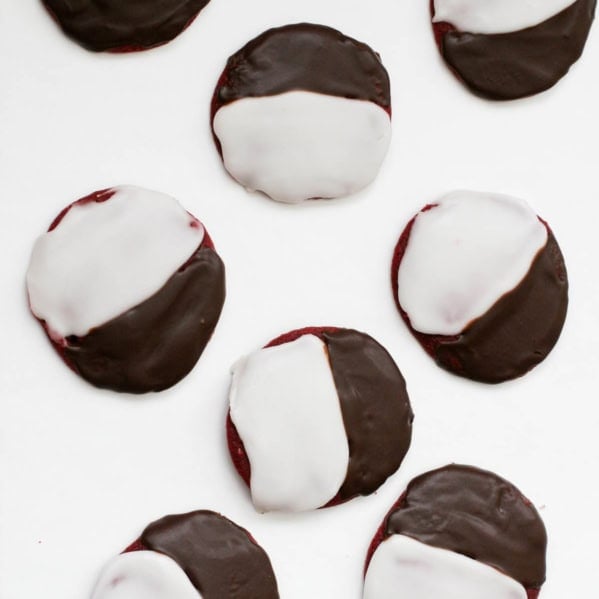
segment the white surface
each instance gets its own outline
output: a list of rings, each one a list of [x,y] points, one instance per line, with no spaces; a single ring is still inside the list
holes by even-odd
[[[396,599],[400,597],[416,599],[526,599],[527,595],[522,585],[494,568],[454,552],[430,546],[403,535],[393,535],[379,545],[373,556],[365,579],[364,592],[364,599]]]
[[[162,193],[129,186],[115,188],[115,193],[108,201],[87,203],[72,206],[56,228],[40,236],[34,246],[27,274],[27,283],[31,307],[37,317],[46,321],[51,331],[62,337],[72,335],[85,336],[92,328],[102,325],[151,297],[187,261],[203,241],[204,231],[176,200]]]
[[[250,530],[271,555],[284,599],[359,599],[366,549],[385,512],[415,474],[454,461],[491,469],[519,486],[540,510],[549,531],[548,578],[540,599],[584,597],[596,575],[599,491],[593,469],[599,461],[597,382],[599,314],[597,140],[599,136],[599,29],[593,28],[584,57],[554,89],[535,98],[500,104],[475,98],[456,82],[440,59],[432,37],[428,1],[305,0],[302,4],[269,0],[212,0],[189,30],[170,45],[136,56],[96,56],[65,39],[35,0],[0,0],[0,229],[0,320],[0,598],[87,599],[102,566],[136,537],[149,522],[166,514],[202,508],[218,510]],[[219,326],[196,368],[177,386],[152,397],[132,398],[92,388],[69,371],[53,351],[26,306],[24,277],[34,240],[67,201],[121,182],[168,192],[204,222],[227,266],[228,296]],[[294,515],[257,514],[229,459],[224,434],[230,364],[283,331],[311,324],[350,326],[371,334],[391,352],[406,378],[415,415],[413,445],[400,470],[376,494],[332,509]],[[439,370],[410,335],[395,308],[390,283],[390,263],[395,243],[405,224],[423,205],[459,188],[486,189],[525,198],[551,224],[568,263],[571,304],[562,337],[547,359],[522,379],[493,387],[471,382]],[[214,148],[209,128],[209,104],[213,87],[229,55],[266,28],[304,20],[331,25],[379,50],[392,79],[394,135],[388,155],[374,184],[355,198],[288,206],[246,192],[227,175]]]
[[[201,595],[181,568],[174,560],[165,555],[151,551],[138,551],[115,556],[103,569],[91,595],[92,599],[201,599]]]
[[[504,295],[516,287],[528,273],[536,255],[547,243],[547,230],[534,212],[523,200],[485,192],[455,191],[434,202],[435,207],[417,215],[398,271],[398,297],[401,305],[408,315],[413,328],[423,333],[449,335],[459,334],[475,319],[483,315]]]
[[[258,511],[300,511],[320,508],[336,496],[345,479],[349,462],[349,447],[339,400],[325,344],[314,335],[304,335],[294,341],[258,350],[239,360],[234,366],[230,395],[231,417],[242,440],[251,465],[251,487],[252,499]]]
[[[274,96],[241,99],[221,107],[214,117],[214,130],[221,143],[225,167],[246,189],[263,191],[272,198],[282,202],[295,203],[312,198],[338,198],[357,192],[372,182],[378,173],[389,146],[391,135],[391,123],[388,113],[373,102],[349,99],[302,91],[295,91]]]
[[[575,0],[434,0],[435,11],[434,22],[441,22],[445,21],[451,23],[458,29],[465,32],[491,34],[513,32],[540,24],[572,5]]]

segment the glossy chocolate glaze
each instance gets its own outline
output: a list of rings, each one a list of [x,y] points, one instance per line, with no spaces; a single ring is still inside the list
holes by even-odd
[[[279,596],[275,577],[269,558],[262,548],[257,545],[247,531],[220,515],[209,511],[197,511],[186,514],[165,517],[149,525],[143,533],[140,540],[143,547],[167,555],[178,563],[201,594],[204,599],[278,599]]]
[[[482,382],[497,383],[521,376],[545,359],[559,338],[566,317],[568,302],[568,284],[564,260],[553,234],[549,232],[547,243],[534,260],[528,273],[518,286],[498,300],[492,308],[474,322],[460,335],[440,341],[434,352],[435,359],[440,366],[463,376]]]
[[[67,35],[88,49],[95,51],[111,50],[115,51],[138,50],[149,48],[168,42],[181,33],[207,4],[210,0],[43,0],[49,11]]]
[[[574,4],[541,24],[515,32],[500,34],[476,34],[451,30],[442,37],[441,50],[444,58],[471,90],[480,95],[491,99],[502,100],[516,99],[542,92],[557,83],[568,71],[571,65],[581,56],[594,16],[596,0],[577,0]]]
[[[413,417],[404,379],[392,358],[384,348],[368,335],[350,329],[340,329],[334,332],[324,332],[321,337],[326,343],[350,449],[349,465],[347,475],[338,495],[338,499],[343,501],[358,495],[369,495],[384,483],[386,479],[398,469],[410,445]]]
[[[451,465],[415,478],[409,485],[397,508],[388,515],[385,524],[385,537],[394,534],[404,534],[429,545],[457,552],[498,569],[519,582],[526,588],[539,589],[545,579],[546,531],[538,512],[516,487],[493,473],[466,466]]]
[[[378,56],[370,47],[345,35],[334,29],[319,25],[301,23],[268,30],[250,42],[230,58],[215,91],[212,110],[212,116],[223,105],[245,97],[269,96],[297,90],[301,90],[347,98],[372,101],[390,112],[390,90],[389,77]]]
[[[174,274],[156,294],[125,313],[91,331],[85,337],[69,337],[63,351],[66,359],[82,377],[97,386],[124,392],[141,393],[166,389],[181,380],[195,365],[211,336],[221,312],[225,296],[224,265],[214,250],[201,245],[190,260]]]

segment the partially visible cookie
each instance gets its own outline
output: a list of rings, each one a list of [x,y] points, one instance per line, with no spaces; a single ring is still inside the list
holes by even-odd
[[[197,511],[190,513],[165,517],[149,525],[138,539],[126,551],[109,562],[100,575],[90,599],[278,599],[277,582],[268,556],[247,531],[219,514],[209,511]]]
[[[326,26],[303,23],[267,30],[230,57],[215,89],[212,105],[211,120],[215,140],[227,171],[246,189],[262,191],[275,200],[292,203],[308,199],[346,196],[365,187],[375,178],[386,154],[391,134],[391,103],[389,78],[378,54],[366,45]]]
[[[175,384],[193,368],[209,340],[219,318],[225,296],[224,266],[202,224],[174,199],[163,194],[129,186],[121,186],[95,193],[68,206],[55,220],[48,231],[36,241],[27,273],[27,288],[31,311],[42,324],[51,342],[69,366],[92,384],[120,391],[136,393],[162,390]]]
[[[391,275],[394,296],[400,313],[413,335],[440,366],[458,375],[482,382],[496,383],[522,376],[546,357],[558,339],[565,320],[568,301],[568,282],[563,257],[551,230],[522,200],[496,194],[465,191],[451,193],[425,208],[408,223],[397,244],[393,258]]]
[[[595,13],[596,0],[431,0],[434,33],[443,58],[452,70],[474,93],[494,100],[511,100],[539,93],[551,87],[559,81],[582,54]]]
[[[196,17],[201,10],[208,4],[208,0],[43,0],[49,12],[67,35],[89,50],[120,52],[144,50],[167,43],[181,33]]]
[[[410,445],[413,416],[403,377],[389,353],[370,336],[350,329],[323,327],[297,330],[277,338],[265,347],[239,360],[234,366],[227,431],[229,448],[234,465],[250,488],[255,508],[260,511],[301,511],[334,505],[355,497],[372,493],[399,467]]]
[[[509,482],[490,472],[467,466],[451,465],[416,477],[385,518],[370,547],[366,562],[364,599],[393,599],[401,587],[401,595],[413,599],[429,599],[434,596],[455,599],[535,599],[544,581],[547,537],[544,525],[535,507]]]

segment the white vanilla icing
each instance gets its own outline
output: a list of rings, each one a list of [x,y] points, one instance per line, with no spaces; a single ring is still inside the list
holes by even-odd
[[[315,509],[326,504],[336,495],[345,479],[349,462],[349,448],[338,396],[324,343],[314,335],[305,335],[294,341],[257,351],[239,360],[234,366],[230,398],[231,417],[242,440],[251,465],[251,494],[256,509],[262,512],[277,510],[296,511]]]
[[[412,328],[422,333],[446,335],[459,334],[475,319],[487,312],[503,295],[516,287],[527,274],[535,257],[546,244],[548,232],[525,201],[501,195],[458,190],[442,198],[432,209],[419,213],[414,221],[405,252],[399,266],[397,291],[400,305],[408,315]]]
[[[349,99],[304,91],[295,91],[273,96],[242,98],[219,109],[214,118],[214,130],[221,144],[225,167],[238,182],[250,190],[259,190],[278,201],[293,203],[312,198],[333,198],[351,194],[367,186],[376,176],[387,152],[391,134],[391,121],[387,112],[373,102]]]
[[[434,0],[434,22],[449,22],[459,30],[465,32],[484,34],[509,33],[538,25],[556,15],[573,4],[576,0]]]
[[[173,560],[165,555],[152,551],[136,551],[122,554],[111,560],[102,571],[90,599],[201,599],[201,595],[191,582],[181,567]]]
[[[527,595],[523,586],[513,579],[493,568],[463,555],[444,549],[433,547],[403,535],[396,534],[391,536],[381,543],[373,555],[365,578],[363,599],[396,599],[400,597],[408,599],[526,599]]]
[[[38,238],[33,250],[27,274],[27,285],[32,312],[39,318],[45,320],[52,334],[64,337],[71,335],[85,336],[92,328],[100,326],[139,304],[157,292],[177,270],[187,261],[203,241],[204,228],[172,198],[163,194],[129,186],[114,188],[115,193],[108,201],[73,205],[56,228]]]

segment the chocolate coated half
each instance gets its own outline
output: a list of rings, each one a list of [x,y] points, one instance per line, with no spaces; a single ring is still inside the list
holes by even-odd
[[[568,280],[564,260],[554,235],[547,226],[548,236],[546,245],[535,257],[527,274],[515,288],[502,296],[488,311],[469,325],[462,333],[452,336],[424,334],[412,328],[407,314],[402,308],[398,299],[398,272],[408,241],[414,218],[404,230],[396,247],[392,264],[392,283],[395,300],[401,315],[413,335],[438,365],[452,373],[477,381],[487,383],[498,383],[522,376],[546,358],[560,336],[566,317],[568,302]],[[427,206],[424,211],[435,207]]]
[[[214,250],[201,245],[189,261],[170,277],[163,287],[151,297],[118,317],[94,329],[84,337],[68,337],[66,347],[61,350],[67,360],[81,376],[96,386],[132,393],[141,393],[166,389],[181,380],[195,365],[211,336],[221,312],[225,296],[224,265]]]
[[[390,475],[397,471],[410,445],[413,417],[404,379],[392,358],[382,346],[369,336],[354,330],[340,329],[334,332],[324,332],[321,337],[326,343],[350,449],[349,464],[347,475],[338,495],[338,499],[343,501],[358,495],[368,495],[380,487]]]
[[[390,112],[390,90],[389,77],[377,54],[369,46],[346,36],[334,29],[320,25],[301,23],[268,30],[250,42],[230,58],[215,91],[212,110],[212,117],[221,106],[245,97],[270,96],[298,90],[313,92],[346,98],[372,101]]]
[[[415,478],[409,485],[397,508],[388,515],[384,524],[385,536],[403,534],[432,546],[456,552],[498,569],[519,582],[526,588],[539,589],[545,579],[545,559],[547,539],[544,525],[536,509],[512,484],[492,473],[467,466],[451,465]]]
[[[222,516],[210,511],[197,511],[182,515],[168,516],[149,525],[143,533],[140,540],[143,547],[162,553],[176,561],[202,595],[203,599],[279,599],[275,576],[269,559],[264,550],[255,543],[247,531]]]
[[[112,50],[116,51],[139,50],[150,48],[170,41],[182,32],[208,3],[210,0],[43,0],[49,11],[67,35],[83,46],[94,51]]]
[[[441,37],[441,51],[445,60],[471,90],[480,95],[494,100],[510,100],[532,95],[543,91],[553,86],[566,74],[571,66],[582,54],[594,16],[596,0],[577,0],[575,3],[551,18],[535,26],[514,32],[499,34],[477,34],[457,31],[453,28]]]

